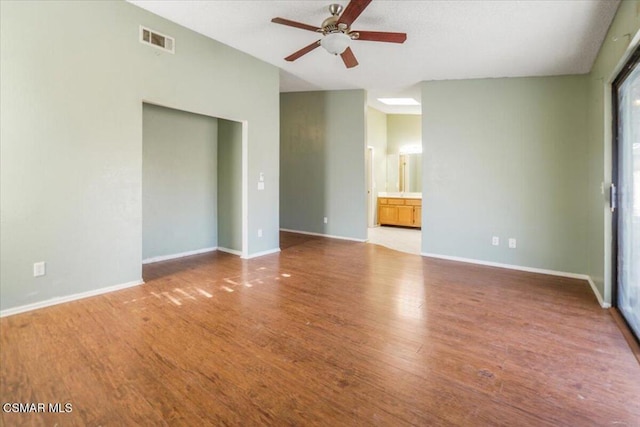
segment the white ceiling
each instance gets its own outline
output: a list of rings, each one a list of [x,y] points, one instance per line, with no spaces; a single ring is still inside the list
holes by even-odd
[[[496,0],[430,1],[408,0],[374,0],[353,24],[351,29],[402,32],[407,32],[407,41],[403,44],[354,41],[352,47],[360,66],[347,70],[339,56],[332,56],[320,47],[292,63],[282,59],[318,39],[319,35],[313,32],[271,23],[272,17],[280,17],[316,26],[329,16],[328,5],[334,1],[228,0],[189,1],[161,0],[128,0],[133,4],[281,68],[281,92],[317,90],[362,89],[368,90],[369,104],[387,113],[420,113],[420,107],[389,107],[379,103],[375,98],[411,96],[420,100],[419,82],[429,80],[580,74],[589,72],[618,6],[620,0]],[[347,0],[335,1],[346,7]]]

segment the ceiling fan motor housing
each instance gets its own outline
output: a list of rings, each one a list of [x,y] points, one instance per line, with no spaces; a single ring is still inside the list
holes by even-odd
[[[326,36],[330,34],[338,33],[342,33],[348,36],[352,39],[358,39],[359,34],[355,32],[351,32],[349,26],[343,23],[339,23],[339,15],[342,11],[343,7],[338,4],[333,4],[329,6],[329,10],[332,15],[323,21],[321,27],[318,31]]]
[[[340,27],[342,27],[343,26],[339,26],[338,21],[339,17],[334,15],[324,20],[322,24],[321,29],[324,34],[340,31]],[[345,28],[346,30],[346,26],[344,26]]]

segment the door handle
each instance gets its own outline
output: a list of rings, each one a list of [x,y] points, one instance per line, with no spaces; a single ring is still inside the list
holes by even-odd
[[[616,187],[614,183],[611,183],[610,190],[610,208],[612,213],[616,211],[617,205],[617,191]]]

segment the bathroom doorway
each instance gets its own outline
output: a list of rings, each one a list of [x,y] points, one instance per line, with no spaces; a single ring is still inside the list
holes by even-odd
[[[369,222],[368,237],[369,243],[385,246],[395,250],[416,254],[421,254],[422,200],[422,118],[420,114],[386,114],[371,108],[368,111],[368,144],[373,150],[372,162],[374,173],[371,178],[367,172],[367,177],[373,181],[373,196],[367,198],[374,207],[374,225]]]

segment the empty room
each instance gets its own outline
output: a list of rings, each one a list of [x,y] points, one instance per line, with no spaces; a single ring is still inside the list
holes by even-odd
[[[102,425],[535,426],[640,425],[640,1],[635,0],[267,1],[223,0],[201,1],[0,1],[0,425]]]

